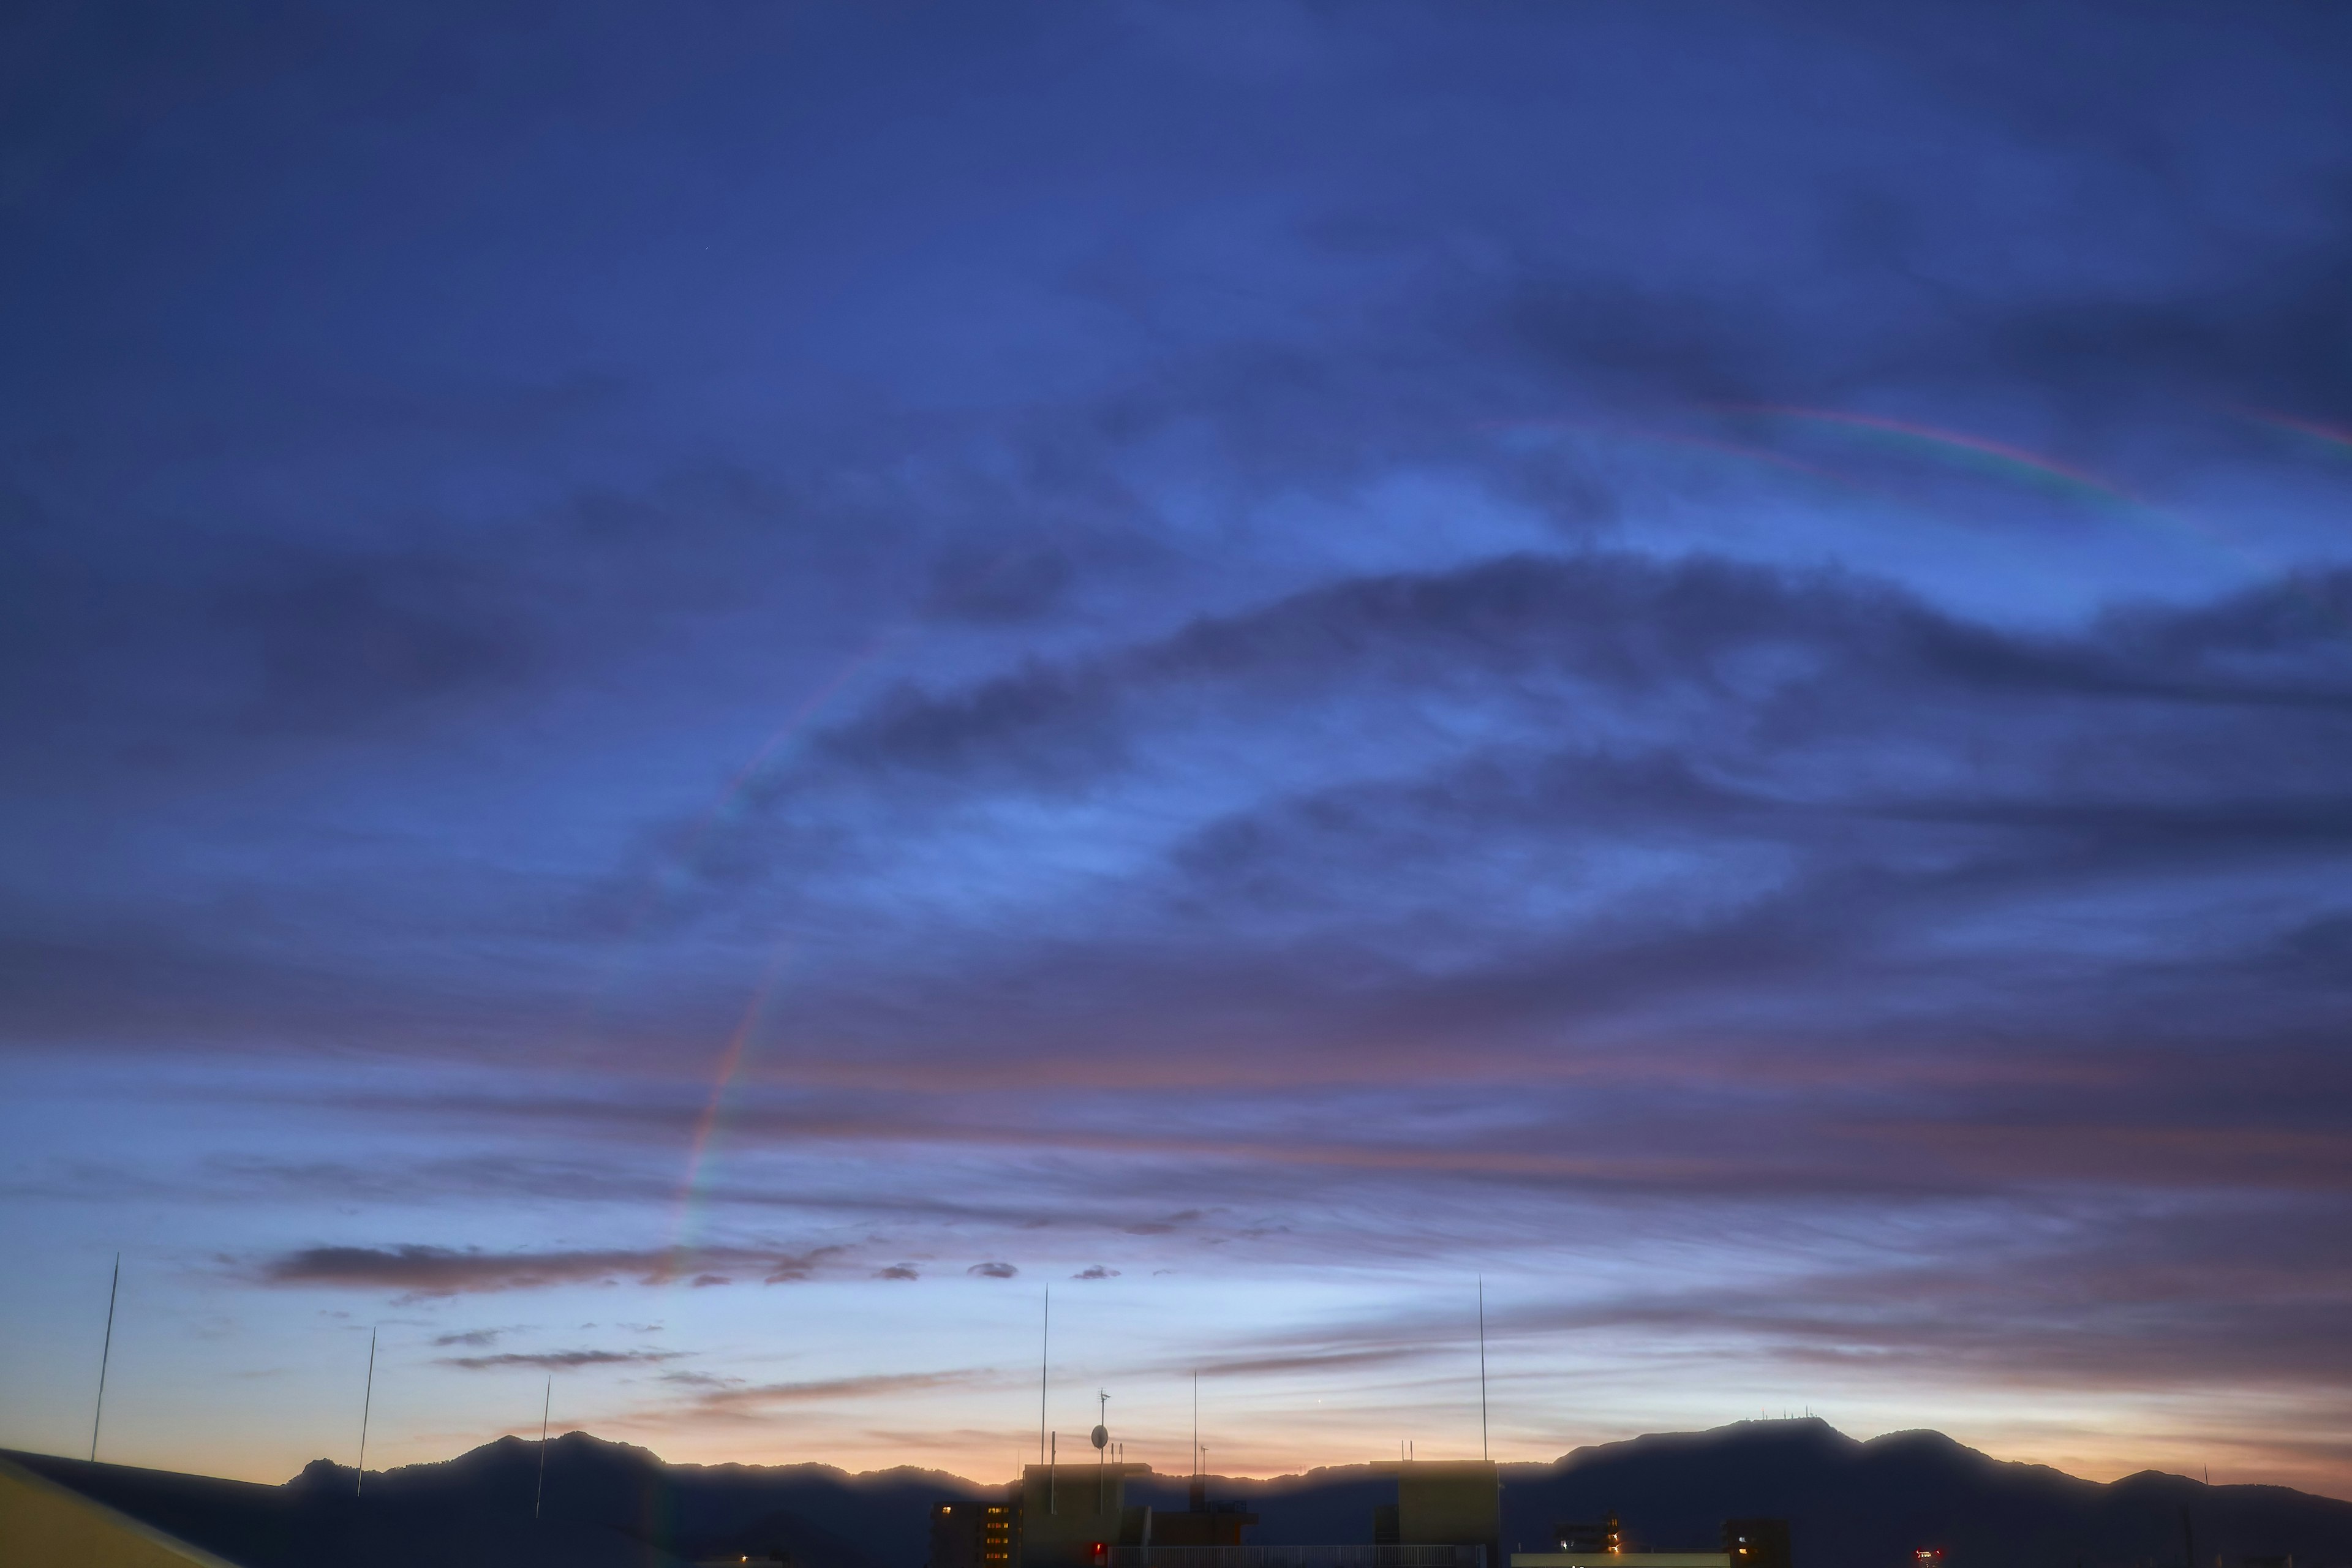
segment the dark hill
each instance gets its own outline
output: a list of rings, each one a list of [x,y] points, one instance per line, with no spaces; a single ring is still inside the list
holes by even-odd
[[[1998,1461],[1931,1431],[1855,1441],[1818,1420],[1748,1422],[1697,1434],[1660,1435],[1577,1450],[1552,1464],[1504,1468],[1505,1545],[1540,1549],[1554,1521],[1619,1513],[1637,1548],[1713,1549],[1724,1518],[1757,1514],[1790,1519],[1798,1568],[1907,1568],[1915,1546],[1942,1546],[1949,1568],[2183,1568],[2183,1510],[2194,1534],[2196,1568],[2292,1553],[2298,1568],[2352,1568],[2352,1504],[2273,1487],[2213,1487],[2153,1471],[2104,1485],[2037,1466]],[[352,1470],[320,1460],[280,1488],[19,1455],[29,1467],[251,1568],[388,1568],[396,1564],[671,1568],[677,1559],[786,1549],[802,1568],[924,1568],[929,1503],[1002,1494],[940,1472],[905,1468],[858,1476],[817,1464],[778,1467],[667,1465],[646,1450],[572,1433],[548,1445],[544,1522],[530,1518],[539,1446],[508,1437],[445,1461],[369,1475],[364,1500],[352,1500]],[[1371,1508],[1393,1498],[1393,1484],[1367,1465],[1262,1481],[1213,1481],[1213,1496],[1245,1502],[1262,1517],[1252,1539],[1268,1544],[1369,1542]],[[1130,1501],[1183,1508],[1183,1480],[1149,1478],[1130,1488]]]
[[[856,1476],[817,1463],[778,1467],[668,1465],[646,1449],[572,1432],[548,1445],[544,1517],[588,1524],[656,1545],[688,1558],[746,1551],[749,1539],[787,1550],[802,1568],[920,1568],[928,1549],[928,1510],[934,1499],[976,1499],[983,1489],[948,1474],[907,1468]],[[369,1477],[368,1495],[427,1509],[506,1508],[528,1518],[538,1478],[539,1445],[508,1436],[450,1460],[402,1468]],[[338,1489],[349,1489],[355,1477],[351,1469],[315,1460],[294,1485],[326,1476]]]
[[[1906,1432],[1860,1442],[1812,1419],[1743,1423],[1698,1434],[1653,1436],[1578,1450],[1550,1467],[1512,1467],[1506,1475],[1506,1539],[1535,1538],[1554,1519],[1588,1518],[1613,1506],[1638,1541],[1662,1546],[1712,1545],[1726,1516],[1767,1515],[1790,1518],[1801,1568],[1894,1568],[1919,1546],[1942,1547],[1951,1568],[2162,1568],[2186,1561],[2181,1511],[2186,1508],[2198,1563],[2293,1553],[2299,1568],[2352,1564],[2352,1504],[2273,1487],[2210,1485],[2150,1472],[2108,1485],[2085,1480],[2041,1466],[1999,1461],[1932,1431]]]

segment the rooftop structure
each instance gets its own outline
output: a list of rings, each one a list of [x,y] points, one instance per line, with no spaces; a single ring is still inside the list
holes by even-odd
[[[1381,1536],[1393,1529],[1393,1544],[1402,1547],[1469,1546],[1482,1549],[1488,1568],[1502,1563],[1499,1467],[1488,1460],[1384,1461],[1374,1468],[1396,1474],[1399,1492],[1392,1524],[1379,1510],[1375,1515],[1375,1540],[1382,1544]]]
[[[1242,1535],[1258,1518],[1237,1503],[1211,1504],[1202,1480],[1194,1478],[1187,1510],[1172,1512],[1127,1505],[1126,1482],[1148,1467],[1100,1462],[1028,1466],[1020,1485],[1013,1561],[1021,1568],[1499,1568],[1500,1500],[1498,1467],[1488,1461],[1406,1462],[1383,1468],[1398,1478],[1398,1501],[1375,1510],[1373,1543],[1255,1546],[1243,1543]],[[935,1504],[933,1568],[995,1568],[971,1553],[961,1512],[971,1504]]]
[[[1557,1551],[1563,1552],[1621,1552],[1623,1546],[1622,1529],[1617,1514],[1610,1512],[1598,1521],[1573,1521],[1556,1524],[1553,1531]]]
[[[1030,1465],[1024,1468],[1021,1491],[1016,1560],[1021,1568],[1109,1568],[1112,1551],[1129,1540],[1129,1511],[1136,1515],[1134,1544],[1148,1545],[1141,1531],[1150,1515],[1149,1509],[1128,1510],[1125,1501],[1125,1481],[1129,1475],[1145,1473],[1149,1467],[1099,1461],[1089,1463]]]
[[[1624,1535],[1613,1512],[1598,1523],[1570,1523],[1554,1527],[1558,1550],[1540,1552],[1514,1552],[1509,1559],[1510,1568],[1790,1568],[1789,1525],[1786,1520],[1748,1518],[1725,1521],[1719,1551],[1630,1552],[1623,1550]],[[1937,1568],[1923,1562],[1918,1568]]]
[[[226,1560],[0,1458],[0,1563],[14,1564],[74,1563],[79,1568],[236,1568]]]

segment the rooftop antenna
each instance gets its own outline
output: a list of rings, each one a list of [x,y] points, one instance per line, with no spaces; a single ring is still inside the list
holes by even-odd
[[[354,1491],[356,1499],[363,1489],[365,1445],[369,1417],[372,1407],[373,1364],[375,1358],[377,1340],[377,1330],[372,1328],[370,1352],[363,1405],[362,1426],[361,1436],[358,1472]]]
[[[1192,1377],[1193,1390],[1193,1429],[1192,1439],[1194,1451],[1193,1456],[1192,1474],[1197,1479],[1201,1474],[1201,1454],[1199,1436],[1199,1373],[1196,1368]]]
[[[1481,1398],[1482,1460],[1490,1460],[1488,1439],[1486,1370],[1483,1304],[1483,1275],[1477,1280],[1477,1300]]]
[[[100,1426],[102,1416],[103,1394],[110,1352],[111,1325],[114,1320],[120,1276],[120,1255],[118,1251],[114,1264],[101,1359],[101,1371],[98,1387],[97,1406],[94,1412],[90,1459],[94,1463],[97,1458]]]
[[[1046,1423],[1047,1373],[1050,1342],[1050,1285],[1045,1289],[1044,1317],[1041,1342],[1040,1442],[1040,1465],[1048,1463]]]
[[[547,1449],[548,1418],[551,1405],[551,1372],[547,1378],[546,1389],[543,1397],[542,1426],[538,1482],[534,1500],[534,1520],[541,1516]]]
[[[1108,1442],[1107,1425],[1107,1391],[1098,1390],[1098,1422],[1089,1436],[1098,1452],[1098,1479],[1097,1512],[1101,1513],[1107,1507],[1107,1467]]]

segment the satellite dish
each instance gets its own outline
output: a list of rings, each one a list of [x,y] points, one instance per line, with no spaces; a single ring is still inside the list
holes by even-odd
[[[1097,1425],[1091,1431],[1091,1442],[1098,1450],[1106,1448],[1109,1440],[1106,1426]]]

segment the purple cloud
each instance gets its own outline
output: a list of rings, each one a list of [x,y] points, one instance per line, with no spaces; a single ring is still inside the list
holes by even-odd
[[[740,1249],[591,1250],[501,1253],[412,1244],[385,1248],[325,1247],[302,1249],[263,1260],[257,1272],[263,1282],[282,1286],[327,1286],[398,1289],[415,1298],[526,1289],[625,1279],[656,1285],[684,1277],[698,1284],[726,1283],[725,1277],[707,1270],[710,1264],[763,1269],[767,1283],[803,1280],[845,1249],[830,1246],[798,1254],[762,1253]]]

